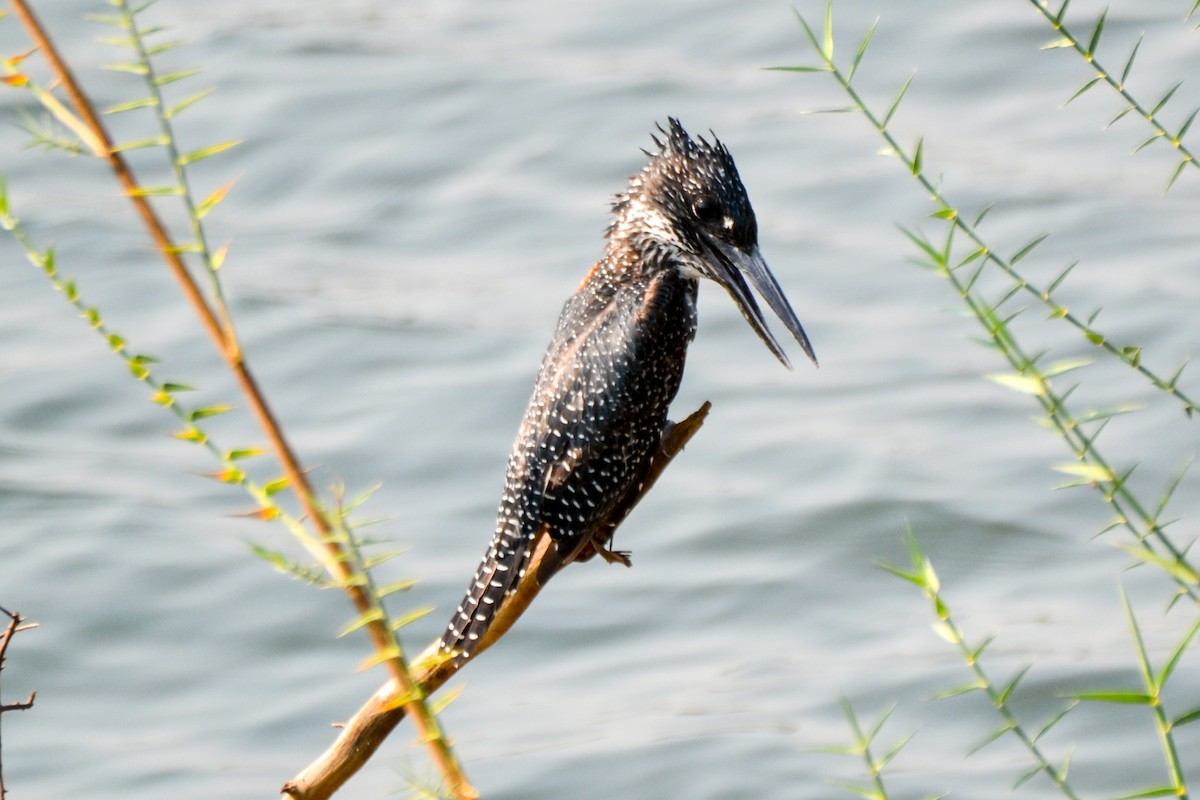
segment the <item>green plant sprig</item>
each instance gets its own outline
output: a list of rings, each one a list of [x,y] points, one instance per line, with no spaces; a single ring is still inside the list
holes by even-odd
[[[1057,394],[1037,365],[1041,358],[1026,355],[994,308],[973,290],[987,262],[997,265],[1015,282],[1013,288],[1000,300],[1000,305],[1022,291],[1031,292],[1055,311],[1050,316],[1069,320],[1091,340],[1150,378],[1155,385],[1176,395],[1190,412],[1196,406],[1176,388],[1179,372],[1167,383],[1140,364],[1140,348],[1116,348],[1101,334],[1077,319],[1050,298],[1067,273],[1060,275],[1048,290],[1036,289],[1012,267],[1046,237],[1033,240],[1010,259],[1000,258],[975,231],[986,210],[971,225],[952,207],[923,170],[923,138],[910,154],[896,141],[888,126],[912,80],[906,82],[884,116],[875,115],[851,84],[876,27],[872,26],[864,37],[847,72],[843,73],[833,60],[832,2],[826,8],[823,36],[819,39],[802,15],[796,13],[807,36],[823,63],[820,67],[779,67],[786,71],[830,73],[857,109],[884,139],[893,153],[939,205],[933,216],[948,223],[947,243],[939,249],[911,231],[904,232],[928,257],[933,271],[949,280],[961,298],[1017,373],[1010,385],[1025,381],[1025,392],[1034,396],[1043,408],[1049,425],[1061,436],[1081,463],[1069,467],[1096,488],[1117,515],[1115,524],[1128,529],[1142,549],[1150,549],[1148,538],[1156,539],[1171,557],[1167,559],[1152,551],[1142,559],[1148,563],[1173,566],[1165,571],[1179,586],[1181,592],[1200,604],[1198,573],[1168,537],[1154,514],[1150,514],[1126,484],[1130,473],[1118,474],[1093,446],[1100,429],[1090,435],[1081,428],[1082,421],[1068,411],[1065,402],[1070,393]],[[951,265],[954,231],[962,231],[975,246],[967,256]],[[1124,507],[1128,506],[1146,529],[1139,531]],[[964,280],[959,271],[978,261],[972,274]],[[1093,415],[1092,420],[1106,424],[1106,415]],[[1067,370],[1060,365],[1057,374]]]
[[[132,375],[151,390],[150,401],[172,414],[183,426],[173,437],[201,446],[223,465],[223,470],[209,476],[223,483],[239,486],[249,494],[256,504],[255,517],[281,522],[312,554],[323,561],[328,556],[301,522],[275,502],[274,496],[287,485],[286,478],[278,478],[261,485],[249,477],[240,464],[245,460],[265,453],[257,447],[223,448],[199,424],[201,420],[228,412],[232,407],[222,404],[191,409],[177,399],[177,394],[191,389],[186,385],[161,381],[153,374],[152,366],[158,360],[149,355],[133,353],[125,339],[106,324],[98,308],[86,302],[75,281],[60,274],[54,249],[39,249],[12,210],[6,181],[0,180],[0,227],[10,232],[22,248],[28,261],[41,271],[63,298],[73,306],[113,353],[124,362]]]
[[[946,243],[939,249],[921,236],[909,230],[903,231],[929,260],[929,267],[950,282],[972,314],[987,332],[990,344],[1002,354],[1016,373],[991,377],[1014,391],[1033,396],[1043,409],[1046,425],[1063,439],[1078,462],[1056,466],[1057,470],[1075,476],[1078,481],[1065,485],[1088,485],[1094,487],[1117,516],[1107,530],[1122,526],[1133,536],[1136,546],[1126,549],[1145,563],[1158,566],[1179,586],[1179,594],[1200,604],[1200,575],[1166,533],[1159,519],[1179,483],[1178,479],[1172,482],[1153,514],[1127,485],[1133,469],[1119,473],[1096,447],[1096,439],[1115,412],[1094,414],[1082,421],[1070,411],[1066,402],[1072,390],[1060,393],[1052,387],[1051,377],[1067,373],[1087,362],[1071,361],[1048,365],[1044,370],[1038,365],[1045,355],[1027,355],[1007,325],[1019,312],[1003,319],[997,314],[998,304],[990,304],[974,290],[974,276],[965,283],[960,277],[960,270],[973,261],[971,255],[952,266],[951,262],[956,226],[948,223]],[[1164,557],[1153,549],[1150,541],[1157,541],[1170,557]],[[1094,421],[1100,426],[1090,434],[1082,426]],[[1135,517],[1141,523],[1141,530],[1134,522]],[[1000,302],[1012,297],[1010,292]]]
[[[1182,82],[1175,84],[1149,109],[1127,89],[1126,85],[1142,41],[1139,37],[1117,79],[1098,61],[1096,53],[1106,22],[1107,12],[1102,13],[1085,44],[1069,30],[1063,20],[1071,0],[1064,0],[1056,13],[1050,9],[1048,0],[1029,0],[1029,2],[1061,37],[1041,49],[1067,48],[1076,51],[1096,74],[1084,84],[1063,105],[1069,104],[1099,83],[1105,83],[1122,98],[1126,105],[1107,125],[1111,125],[1133,112],[1151,126],[1153,135],[1138,145],[1133,152],[1137,153],[1160,139],[1175,149],[1180,158],[1167,183],[1164,193],[1170,190],[1186,167],[1200,168],[1195,156],[1182,141],[1200,111],[1198,107],[1188,115],[1175,133],[1171,133],[1158,116],[1175,94]],[[1196,10],[1195,5],[1188,16]]]
[[[151,58],[175,48],[180,42],[170,41],[150,45],[146,38],[165,32],[166,27],[141,28],[135,17],[145,6],[134,8],[125,0],[109,0],[118,11],[117,15],[92,15],[90,19],[119,29],[123,35],[104,39],[107,43],[133,51],[134,61],[107,65],[108,69],[141,75],[148,90],[148,96],[123,103],[108,109],[109,114],[148,108],[153,109],[161,134],[119,146],[123,150],[149,146],[160,146],[165,148],[175,181],[173,185],[146,188],[147,193],[178,196],[184,206],[193,242],[180,245],[180,251],[198,254],[208,276],[213,302],[227,330],[232,331],[233,325],[218,274],[225,252],[223,248],[215,253],[210,248],[202,219],[224,198],[232,184],[222,186],[198,204],[194,201],[187,169],[189,165],[235,147],[241,141],[229,140],[186,153],[179,151],[173,121],[178,115],[212,93],[212,88],[202,89],[171,105],[166,104],[162,87],[195,76],[200,70],[187,69],[159,75]]]
[[[1098,690],[1072,693],[1070,696],[1078,701],[1142,705],[1151,708],[1171,785],[1144,790],[1128,797],[1135,798],[1162,797],[1176,797],[1185,799],[1189,796],[1174,736],[1174,730],[1183,725],[1200,720],[1200,706],[1172,719],[1168,718],[1162,700],[1163,689],[1176,668],[1182,656],[1200,632],[1200,619],[1193,625],[1180,641],[1161,669],[1156,673],[1152,668],[1142,635],[1124,587],[1119,583],[1118,587],[1125,615],[1133,637],[1144,692],[1133,692],[1126,690]]]
[[[855,740],[849,745],[836,745],[818,748],[823,752],[849,756],[860,759],[865,767],[871,782],[869,786],[834,780],[833,785],[849,793],[867,800],[889,800],[889,795],[883,781],[883,772],[916,733],[911,733],[903,737],[881,757],[875,755],[871,749],[895,707],[893,703],[868,730],[864,730],[850,701],[844,695],[840,700],[840,705]]]
[[[194,204],[186,178],[176,169],[177,185],[166,187],[142,187],[122,156],[122,149],[113,144],[94,107],[25,0],[9,0],[37,50],[49,64],[57,82],[75,108],[72,112],[49,91],[33,92],[52,115],[82,139],[90,151],[107,161],[193,309],[237,380],[282,467],[285,476],[263,488],[264,494],[273,487],[291,487],[316,531],[315,536],[300,528],[306,548],[315,540],[320,561],[336,585],[344,590],[364,620],[363,626],[397,686],[421,738],[454,796],[460,800],[477,797],[425,702],[418,683],[402,658],[392,656],[397,636],[386,617],[379,617],[380,599],[371,595],[372,581],[354,572],[351,564],[370,564],[359,554],[345,551],[346,538],[336,530],[344,521],[334,519],[321,504],[248,367],[216,282],[212,300],[202,294],[180,256],[201,250],[202,236],[190,244],[176,244],[147,199],[161,195],[181,195],[194,225],[224,196],[225,187],[200,204]],[[154,29],[138,29],[132,18],[150,3],[135,8],[127,6],[124,0],[108,0],[123,13],[117,24],[125,29],[142,63],[134,62],[128,70],[147,78],[151,96],[116,107],[117,111],[161,103],[160,85],[192,73],[188,72],[156,78],[148,62],[156,47],[146,47],[140,37],[154,33]],[[183,156],[174,141],[172,125],[160,126],[160,135],[126,144],[124,149],[155,145],[165,146],[176,168],[228,148],[219,146]],[[32,81],[14,67],[25,55],[6,61],[7,84],[32,89]],[[204,262],[211,282],[215,282],[219,259],[210,254]],[[266,550],[259,553],[281,567],[294,566]],[[177,105],[169,116],[203,97],[203,93]],[[300,577],[312,577],[311,570],[288,570]],[[208,438],[197,432],[193,439],[201,444]]]
[[[921,550],[910,529],[906,537],[912,566],[911,570],[886,564],[882,565],[884,569],[917,586],[932,604],[937,621],[934,625],[934,632],[957,648],[973,677],[970,683],[942,693],[938,697],[947,697],[979,691],[984,693],[1001,718],[1002,725],[972,749],[972,754],[1010,732],[1032,756],[1035,766],[1020,777],[1013,788],[1019,787],[1040,773],[1045,773],[1062,795],[1072,800],[1080,800],[1068,781],[1069,755],[1060,768],[1052,763],[1042,750],[1038,741],[1074,707],[1074,702],[1054,716],[1037,732],[1032,734],[1024,727],[1008,702],[1029,668],[1020,669],[1003,687],[996,686],[982,667],[981,657],[992,641],[990,637],[973,646],[967,643],[965,634],[955,621],[940,589],[940,581],[930,561]]]
[[[904,83],[886,113],[880,116],[872,112],[851,83],[875,31],[875,24],[867,32],[845,73],[833,61],[832,2],[827,3],[823,36],[819,39],[803,16],[797,10],[796,15],[822,64],[816,67],[796,66],[768,68],[777,71],[830,74],[852,101],[852,109],[862,114],[888,145],[889,153],[895,155],[925,190],[938,207],[933,216],[948,220],[964,234],[976,247],[970,257],[972,261],[981,259],[980,270],[986,263],[995,266],[1013,282],[1016,291],[1033,296],[1048,309],[1050,318],[1063,320],[1080,332],[1089,342],[1141,374],[1155,387],[1179,400],[1189,418],[1200,406],[1177,386],[1184,367],[1179,368],[1170,379],[1163,378],[1142,363],[1142,348],[1138,346],[1117,346],[1107,336],[1093,325],[1095,315],[1085,322],[1055,300],[1054,295],[1075,265],[1070,266],[1056,277],[1047,288],[1028,280],[1015,266],[1033,251],[1047,236],[1038,236],[1008,258],[1001,256],[978,233],[977,228],[989,209],[985,209],[973,222],[968,222],[924,170],[924,138],[919,139],[910,156],[891,133],[889,125],[912,82],[912,76]]]

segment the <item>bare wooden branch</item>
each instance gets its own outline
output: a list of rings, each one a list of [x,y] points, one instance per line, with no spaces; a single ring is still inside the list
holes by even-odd
[[[281,788],[281,792],[294,800],[325,800],[361,768],[391,732],[405,718],[405,709],[399,704],[405,694],[393,680],[379,688],[343,727],[337,739],[329,749]],[[702,426],[712,404],[705,402],[697,411],[667,431],[641,487],[630,495],[626,503],[614,510],[608,521],[607,539],[653,486],[666,467]],[[541,579],[533,578],[521,581],[515,593],[506,600],[477,647],[475,658],[501,638],[528,607],[555,570]],[[439,643],[435,640],[412,663],[415,676],[425,694],[432,695],[462,667],[439,653]],[[537,576],[542,562],[546,555],[545,551],[535,554],[526,571],[526,576]]]

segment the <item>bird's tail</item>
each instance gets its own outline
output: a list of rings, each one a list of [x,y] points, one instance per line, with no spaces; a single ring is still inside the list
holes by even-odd
[[[489,630],[507,599],[516,589],[526,571],[535,537],[523,537],[516,519],[502,519],[496,533],[463,598],[440,641],[440,649],[457,662],[465,661],[477,652],[486,637],[490,643],[496,636],[488,637]]]

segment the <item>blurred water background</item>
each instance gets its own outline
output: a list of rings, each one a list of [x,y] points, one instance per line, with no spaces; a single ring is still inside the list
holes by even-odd
[[[1129,558],[1096,534],[1112,515],[1089,490],[1054,491],[1065,446],[1033,422],[1034,403],[983,378],[1004,368],[944,282],[907,263],[913,254],[896,223],[937,232],[928,202],[858,115],[805,113],[846,103],[828,78],[761,71],[766,66],[816,62],[785,2],[298,2],[161,2],[147,20],[176,26],[189,45],[164,57],[164,70],[199,65],[217,92],[178,120],[187,148],[240,137],[242,146],[195,168],[201,196],[235,176],[238,184],[209,220],[214,242],[233,241],[223,274],[251,363],[319,486],[379,487],[366,509],[408,553],[383,568],[385,579],[422,578],[401,603],[438,606],[405,635],[414,651],[439,633],[489,540],[508,449],[560,305],[601,251],[610,198],[641,165],[654,123],[676,114],[694,133],[714,129],[733,151],[759,216],[761,247],[811,336],[822,366],[782,370],[718,289],[707,287],[676,417],[711,399],[711,419],[617,536],[636,568],[587,563],[560,575],[505,641],[454,681],[467,689],[443,717],[470,775],[488,798],[827,798],[840,794],[828,781],[862,775],[856,762],[812,750],[850,740],[838,703],[844,693],[869,720],[900,701],[880,747],[918,729],[890,779],[896,797],[1005,798],[1028,760],[1006,741],[964,758],[999,722],[981,697],[929,698],[968,679],[959,657],[930,631],[926,601],[876,564],[903,560],[906,524],[930,552],[960,622],[976,637],[997,633],[989,664],[1000,681],[1032,662],[1017,704],[1035,731],[1073,689],[1139,685],[1116,583]],[[4,769],[12,797],[266,797],[331,741],[330,722],[346,718],[384,676],[353,671],[368,652],[364,637],[333,638],[351,614],[343,597],[281,578],[247,552],[247,540],[287,546],[282,532],[235,516],[250,504],[234,490],[199,476],[216,468],[200,449],[169,438],[174,426],[6,237],[0,248],[0,602],[42,623],[9,651],[5,701],[39,690],[35,710],[4,716]],[[924,134],[926,164],[964,209],[996,203],[983,232],[1009,253],[1045,231],[1054,233],[1022,266],[1044,284],[1078,257],[1062,297],[1119,342],[1145,346],[1145,362],[1166,376],[1196,348],[1200,302],[1196,241],[1200,180],[1192,169],[1162,198],[1175,157],[1165,146],[1127,155],[1151,131],[1132,117],[1102,133],[1121,105],[1099,87],[1064,110],[1057,107],[1091,76],[1078,56],[1038,48],[1055,36],[1026,2],[837,2],[839,55],[847,59],[871,20],[882,20],[857,82],[879,110],[913,69],[918,76],[894,123],[906,144]],[[160,357],[159,376],[198,387],[197,402],[241,402],[100,163],[19,150],[26,135],[6,124],[0,149],[16,212],[136,351]],[[1198,424],[1123,367],[1095,366],[1080,373],[1079,407],[1147,403],[1108,428],[1100,442],[1152,501],[1196,449]],[[1161,758],[1146,710],[1108,707],[1074,711],[1046,743],[1090,797],[1162,783]],[[1114,4],[1100,55],[1118,69],[1141,31],[1147,38],[1129,86],[1149,103],[1199,66],[1186,0]],[[140,95],[137,79],[98,67],[123,56],[93,39],[108,32],[83,16],[104,4],[71,0],[40,8],[82,81],[105,107]],[[1188,609],[1163,614],[1172,586],[1145,568],[1123,575],[1160,661],[1185,629]],[[345,792],[350,797],[384,797],[424,769],[405,726]],[[1064,358],[1091,355],[1093,347],[1030,309],[1025,346]],[[1189,652],[1170,691],[1176,712],[1198,704],[1197,657]],[[1181,544],[1195,537],[1196,483],[1187,479],[1175,501]],[[209,427],[229,447],[258,442],[249,421],[222,417]],[[151,134],[148,116],[113,118],[119,140]],[[1200,99],[1186,82],[1165,114],[1177,124]],[[1080,0],[1071,9],[1082,36],[1101,6]],[[2,21],[4,54],[27,47],[13,20]],[[0,92],[6,121],[29,104],[21,91]],[[1195,780],[1198,737],[1185,727],[1180,742]],[[824,5],[805,1],[799,10],[818,22]],[[1039,778],[1024,796],[1051,795]]]

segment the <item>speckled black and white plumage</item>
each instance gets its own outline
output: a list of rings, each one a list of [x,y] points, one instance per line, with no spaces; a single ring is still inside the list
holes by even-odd
[[[507,597],[516,589],[541,539],[548,536],[555,568],[595,552],[628,563],[622,555],[606,551],[611,529],[604,521],[639,487],[668,424],[667,410],[679,387],[688,347],[696,331],[697,278],[711,277],[725,286],[768,346],[786,364],[786,358],[761,321],[761,315],[739,274],[740,258],[758,258],[756,219],[730,154],[719,141],[694,140],[672,118],[648,164],[629,180],[628,189],[617,197],[604,255],[564,306],[511,454],[494,538],[440,644],[457,661],[469,658]],[[786,307],[785,322],[810,355],[810,348],[785,299],[771,298],[772,277],[765,295],[773,308]],[[747,273],[762,290],[761,277]]]

